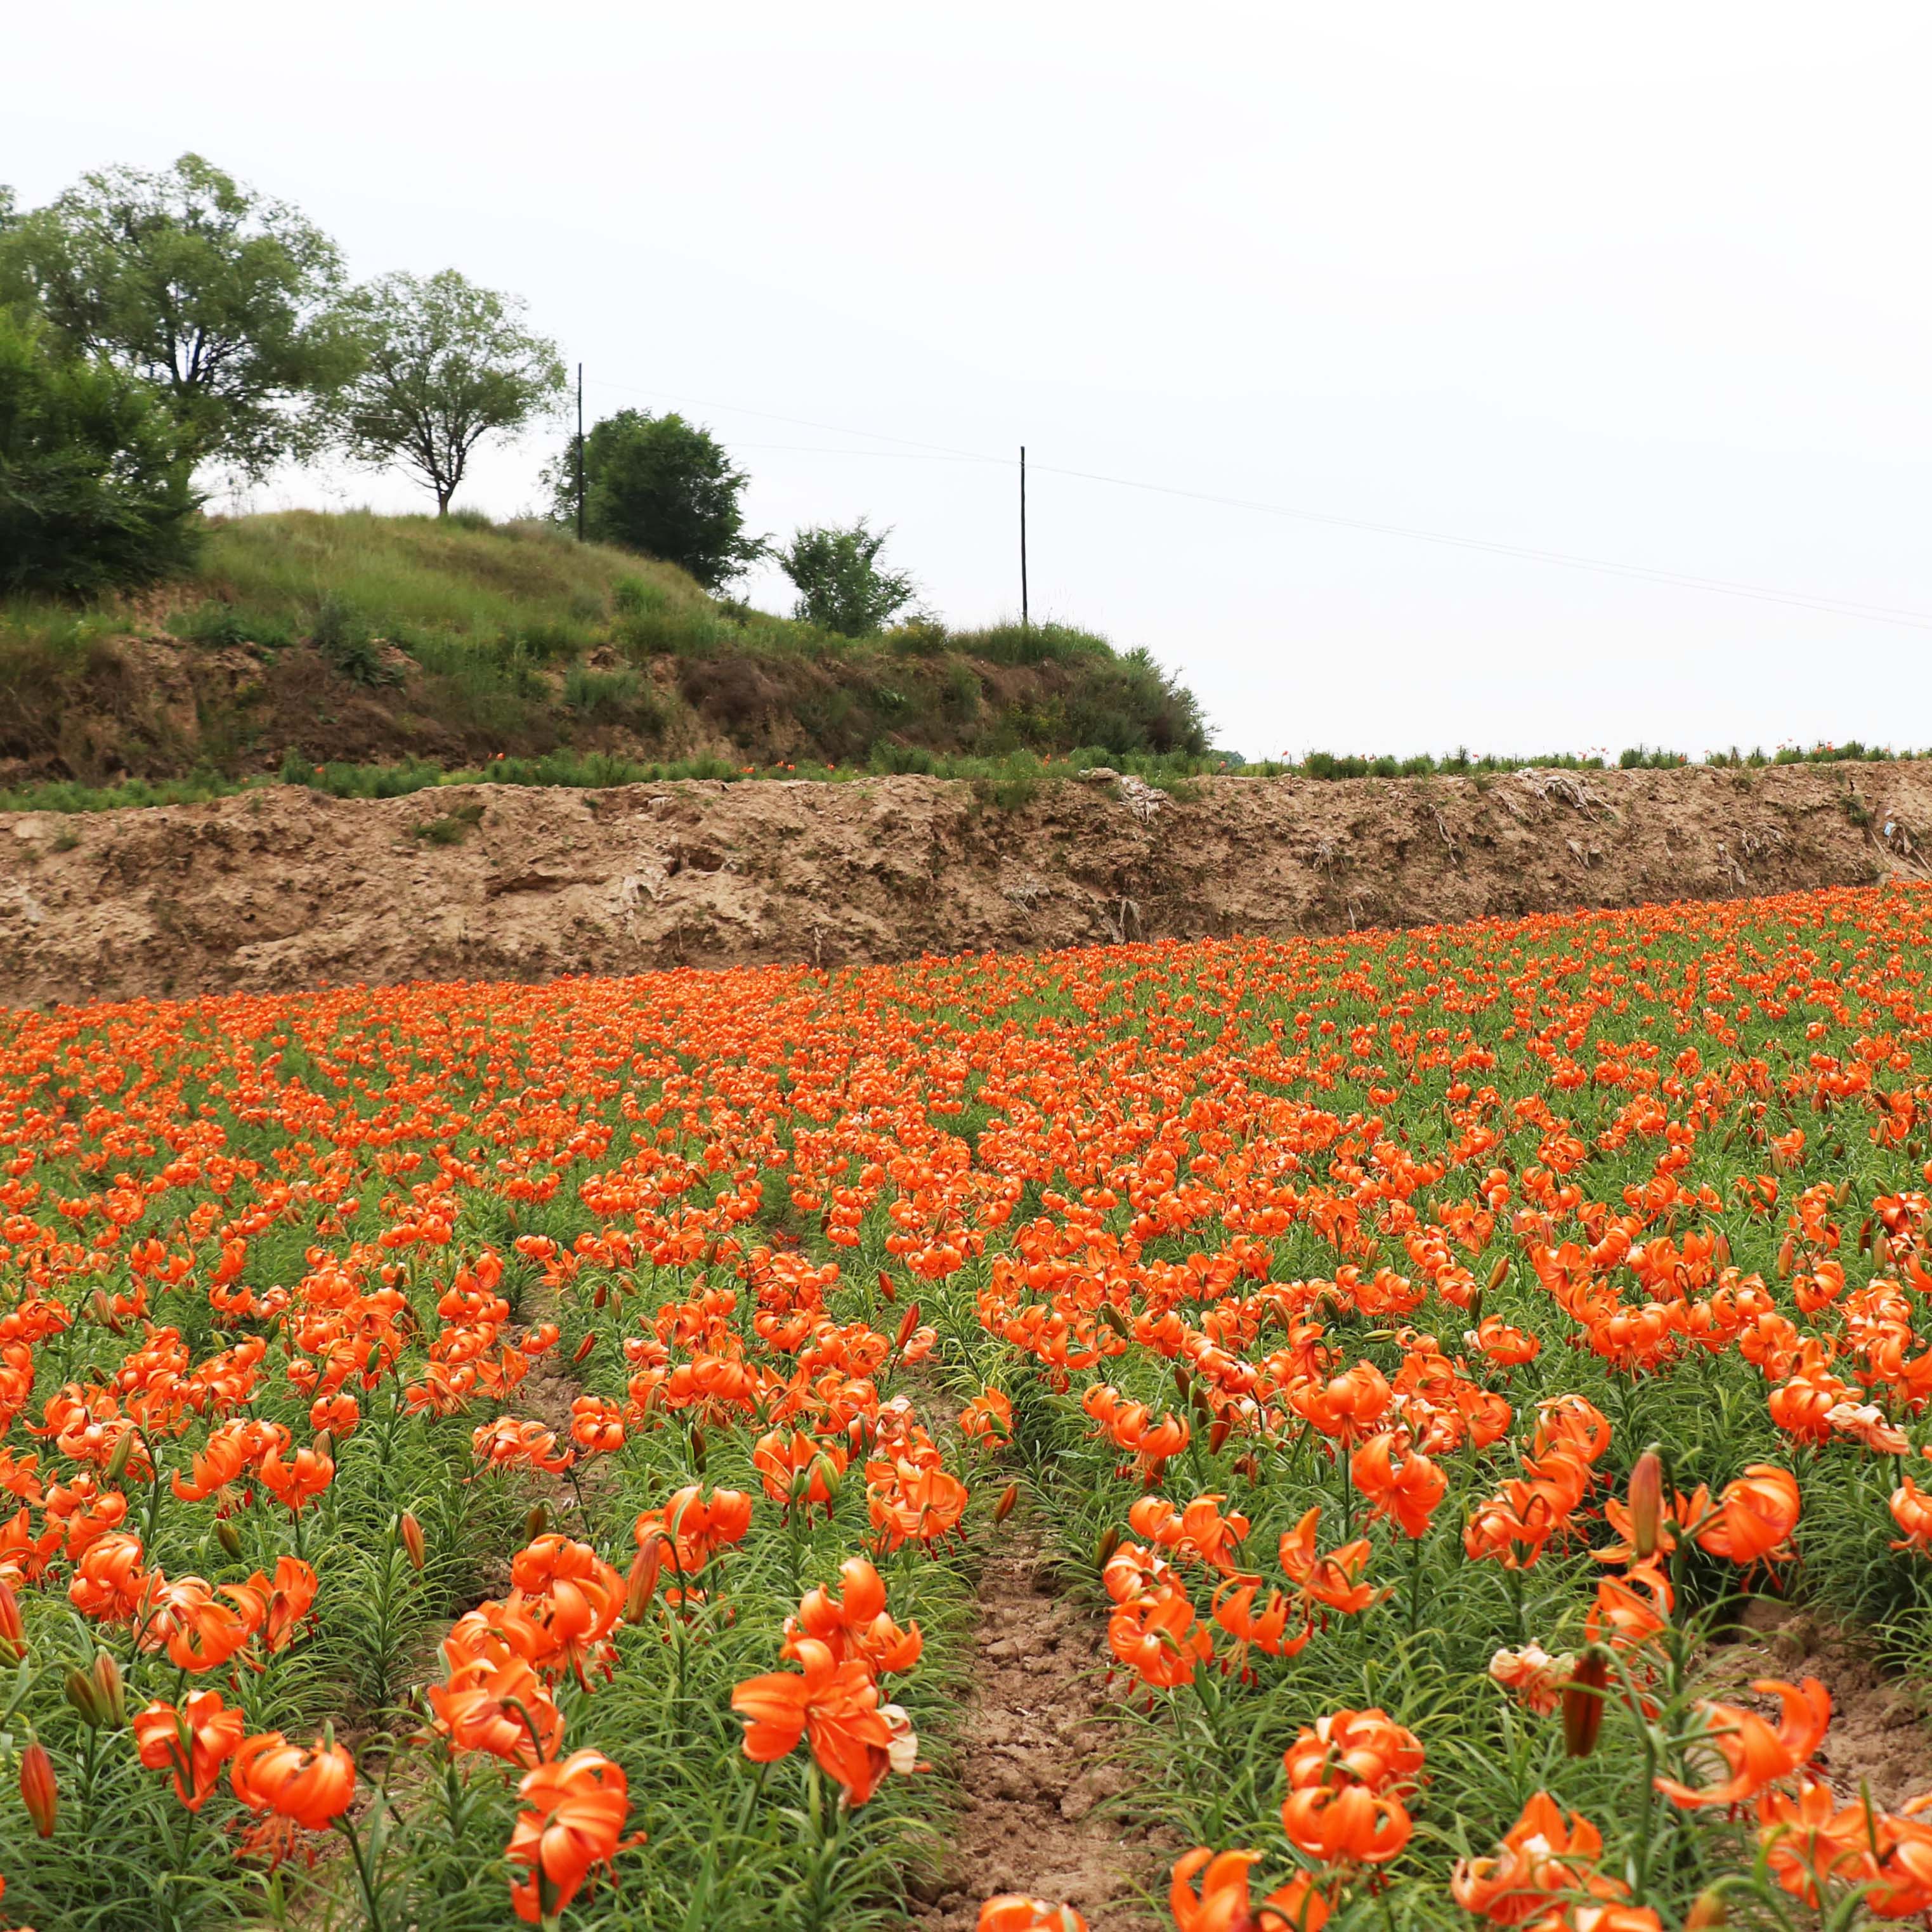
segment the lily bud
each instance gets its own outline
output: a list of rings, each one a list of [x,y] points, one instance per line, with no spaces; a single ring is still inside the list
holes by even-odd
[[[1726,1924],[1728,1915],[1726,1903],[1722,1894],[1712,1886],[1699,1894],[1684,1920],[1684,1932],[1713,1932]]]
[[[1184,1401],[1190,1394],[1191,1383],[1188,1370],[1184,1364],[1177,1361],[1173,1366],[1173,1378],[1178,1391]]]
[[[547,1506],[541,1501],[533,1505],[526,1514],[525,1528],[526,1544],[534,1543],[548,1531],[549,1520]]]
[[[92,1310],[97,1321],[117,1336],[123,1332],[123,1325],[116,1315],[104,1291],[97,1287],[93,1292],[91,1302]]]
[[[1662,1516],[1662,1468],[1660,1457],[1654,1449],[1647,1449],[1638,1459],[1631,1474],[1628,1492],[1628,1502],[1632,1526],[1632,1546],[1637,1561],[1648,1560],[1658,1549]]]
[[[815,1459],[811,1468],[818,1472],[830,1502],[836,1504],[842,1491],[843,1479],[842,1473],[830,1457],[821,1454]]]
[[[22,1755],[20,1778],[20,1795],[39,1837],[44,1840],[52,1836],[57,1821],[58,1806],[57,1788],[51,1762],[44,1747],[36,1738],[29,1743]]]
[[[326,1429],[318,1432],[314,1439],[314,1447],[316,1455],[323,1460],[333,1462],[335,1451],[335,1444],[332,1433]]]
[[[0,1579],[0,1656],[16,1663],[26,1655],[28,1647],[20,1604],[14,1591],[4,1579]]]
[[[625,1620],[634,1624],[643,1623],[648,1616],[662,1560],[664,1544],[662,1538],[652,1536],[633,1561],[627,1576],[624,1612]]]
[[[117,1485],[124,1477],[131,1458],[135,1438],[133,1429],[127,1429],[120,1435],[105,1470],[106,1480]]]
[[[1493,1264],[1485,1283],[1486,1291],[1492,1292],[1502,1284],[1508,1274],[1510,1264],[1508,1257],[1500,1255]]]
[[[1209,1443],[1210,1454],[1219,1455],[1232,1432],[1232,1424],[1227,1418],[1222,1417],[1214,1420],[1210,1430]]]
[[[1131,1334],[1130,1325],[1119,1309],[1109,1301],[1102,1304],[1099,1311],[1100,1318],[1118,1335],[1125,1339]]]
[[[106,1724],[115,1728],[124,1727],[128,1721],[124,1687],[120,1668],[112,1654],[104,1650],[96,1653],[91,1672],[94,1694]]]
[[[214,1526],[214,1534],[218,1544],[226,1555],[232,1559],[239,1561],[242,1554],[242,1542],[236,1526],[230,1519],[223,1517],[218,1520]]]
[[[594,1290],[592,1296],[593,1306],[601,1310],[605,1306],[608,1298],[608,1284],[599,1282]]]
[[[1777,1252],[1775,1272],[1780,1280],[1789,1279],[1794,1270],[1796,1254],[1794,1238],[1788,1234]]]
[[[598,1331],[593,1330],[585,1335],[575,1349],[572,1358],[572,1365],[582,1364],[594,1349],[598,1339]]]
[[[1019,1485],[1016,1480],[1007,1484],[996,1503],[993,1514],[993,1520],[995,1524],[1002,1522],[1011,1514],[1018,1500]]]
[[[1100,1538],[1096,1546],[1095,1561],[1096,1570],[1103,1570],[1120,1544],[1121,1535],[1118,1526],[1107,1529]]]
[[[1588,1757],[1594,1750],[1601,1726],[1605,1700],[1604,1691],[1609,1675],[1609,1655],[1600,1646],[1592,1646],[1580,1656],[1563,1695],[1562,1718],[1566,1754],[1574,1758]]]
[[[426,1550],[424,1534],[419,1522],[412,1512],[404,1511],[398,1520],[398,1535],[412,1569],[419,1573],[423,1570],[426,1559]]]
[[[91,1730],[102,1728],[104,1716],[96,1697],[92,1678],[77,1669],[69,1669],[65,1674],[63,1688],[67,1702]]]
[[[1730,1266],[1732,1261],[1732,1251],[1727,1234],[1720,1232],[1714,1245],[1713,1258],[1720,1269]]]
[[[896,1303],[897,1289],[889,1275],[882,1269],[878,1274],[878,1282],[880,1292],[889,1303]]]
[[[694,1468],[700,1477],[706,1472],[706,1439],[702,1431],[694,1426],[690,1432],[689,1445]]]
[[[902,1351],[920,1324],[920,1304],[916,1301],[908,1305],[902,1318],[896,1336],[896,1346]]]

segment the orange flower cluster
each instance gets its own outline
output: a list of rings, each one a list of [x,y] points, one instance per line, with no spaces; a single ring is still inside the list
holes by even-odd
[[[733,1692],[732,1708],[745,1721],[744,1754],[755,1763],[768,1763],[788,1756],[805,1739],[817,1766],[839,1786],[847,1805],[863,1805],[891,1772],[910,1773],[917,1768],[917,1739],[902,1708],[880,1700],[880,1676],[912,1668],[923,1646],[916,1623],[903,1632],[887,1614],[884,1583],[868,1561],[854,1558],[841,1569],[842,1598],[820,1588],[807,1593],[787,1628],[782,1654],[800,1669],[746,1679]]]
[[[880,1686],[921,1661],[926,1638],[884,1586],[1000,1514],[982,1480],[1018,1419],[1122,1526],[1100,1557],[1115,1664],[1226,1727],[1258,1671],[1317,1644],[1410,1673],[1434,1618],[1479,1634],[1492,1678],[1588,1748],[1604,1708],[1638,1720],[1686,1708],[1672,1621],[1722,1574],[1787,1576],[1818,1521],[1880,1504],[1864,1459],[1911,1454],[1932,1411],[1932,1090],[1924,1076],[1932,896],[1905,889],[1273,943],[1235,940],[822,974],[799,968],[526,986],[454,985],[6,1015],[0,1028],[0,1663],[30,1662],[28,1702],[60,1694],[32,1648],[70,1607],[104,1631],[135,1683],[132,1750],[197,1816],[226,1771],[266,1853],[291,1848],[346,1789],[338,1754],[246,1737],[237,1707],[345,1581],[328,1554],[350,1539],[388,1594],[426,1590],[422,1509],[446,1580],[458,1514],[540,1505],[502,1591],[448,1632],[429,1728],[471,1774],[523,1784],[511,1859],[518,1911],[553,1916],[621,1850],[626,1808],[604,1675],[717,1656],[710,1636],[748,1609],[776,1630],[768,1560],[866,1550],[792,1610],[773,1673],[738,1687],[749,1756],[811,1756],[859,1804],[915,1750]],[[1196,1932],[1318,1922],[1343,1888],[1448,1875],[1400,1727],[1369,1710],[1324,1719],[1288,1752],[1282,1820],[1302,1876],[1263,1900],[1252,1851],[1191,1851],[1174,1875],[1174,1916]],[[1880,1914],[1920,1898],[1928,1858],[1917,1808],[1853,1821],[1808,1774],[1820,1706],[1804,1684],[1774,1688],[1782,1717],[1713,1700],[1698,1714],[1656,1829],[1687,1838],[1749,1807],[1776,1882],[1808,1902],[1865,1886]],[[1457,1881],[1484,1917],[1606,1932],[1654,1922],[1617,1887],[1629,1852],[1548,1798]],[[894,1388],[944,1334],[981,1391],[936,1442]],[[1900,1564],[1932,1554],[1932,1501],[1904,1468],[1886,1484]],[[1635,1452],[1692,1404],[1730,1423],[1675,1440],[1684,1494]],[[401,1492],[412,1470],[462,1464],[461,1505]],[[1066,1928],[1066,1908],[1016,1894],[996,1922]],[[1432,1792],[1461,1774],[1438,1749]]]

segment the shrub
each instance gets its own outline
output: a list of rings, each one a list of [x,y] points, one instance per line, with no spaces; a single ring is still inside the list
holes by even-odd
[[[874,634],[914,599],[917,591],[909,574],[881,568],[878,560],[890,531],[872,532],[862,517],[849,528],[829,526],[802,528],[775,558],[799,592],[794,614],[800,620],[838,635],[856,638]]]

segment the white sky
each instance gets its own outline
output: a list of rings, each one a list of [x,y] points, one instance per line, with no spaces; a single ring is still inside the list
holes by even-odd
[[[1828,737],[1932,745],[1931,10],[1910,4],[687,4],[340,0],[326,10],[206,0],[164,20],[149,2],[7,0],[0,177],[34,204],[92,166],[164,164],[188,147],[304,208],[344,244],[355,274],[449,266],[529,298],[534,320],[586,368],[587,409],[681,406],[720,434],[750,471],[754,530],[872,514],[943,616],[964,625],[1018,610],[1016,478],[1010,466],[938,459],[916,442],[1048,466],[1916,614],[1906,626],[1626,579],[1052,475],[1031,478],[1033,609],[1150,646],[1202,694],[1220,742],[1253,756],[1304,750],[1704,748]],[[536,443],[485,461],[466,500],[499,514],[535,502]],[[352,477],[348,499],[404,508],[422,499],[400,478]],[[340,502],[342,483],[279,478],[262,502]],[[768,573],[749,581],[754,602],[783,609],[787,586]]]

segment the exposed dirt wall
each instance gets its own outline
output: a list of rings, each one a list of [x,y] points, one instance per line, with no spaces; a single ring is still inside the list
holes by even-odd
[[[478,785],[367,802],[278,787],[206,804],[80,815],[0,814],[0,1000],[16,1004],[433,978],[524,977],[787,960],[835,964],[986,949],[1037,949],[1138,938],[1324,932],[1928,877],[1918,844],[1932,851],[1932,762],[1572,774],[1539,770],[1488,780],[1206,779],[1176,802],[1126,780],[1048,786],[1017,809],[982,801],[968,784],[908,777],[836,784],[685,783],[591,792]]]

